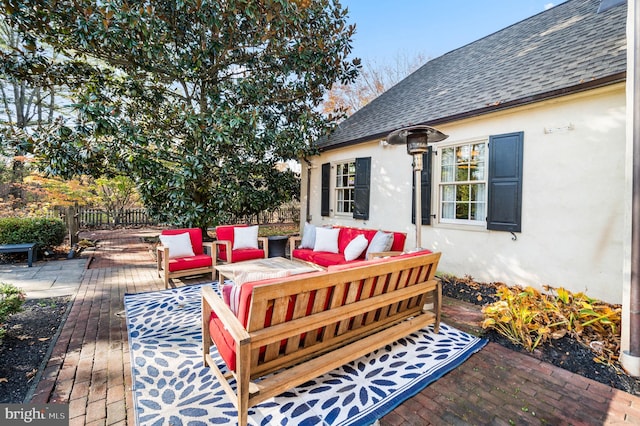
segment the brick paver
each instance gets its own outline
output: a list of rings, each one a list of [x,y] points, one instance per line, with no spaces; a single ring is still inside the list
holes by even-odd
[[[47,366],[32,398],[32,402],[68,403],[70,407],[70,425],[134,425],[134,417],[132,404],[130,358],[125,321],[122,315],[124,293],[161,290],[164,285],[157,276],[153,257],[142,237],[157,235],[159,230],[138,230],[95,231],[81,236],[99,241]],[[640,424],[640,398],[560,369],[524,354],[517,353],[490,342],[484,349],[470,357],[466,362],[403,403],[379,421],[381,426],[404,425],[533,425],[562,424],[583,425]],[[477,328],[477,311],[472,307],[448,299],[444,309],[445,322],[469,332]],[[189,283],[204,282],[207,276]]]

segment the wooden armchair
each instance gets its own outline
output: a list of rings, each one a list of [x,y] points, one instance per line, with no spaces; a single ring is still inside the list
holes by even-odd
[[[268,257],[268,237],[257,237],[258,226],[236,225],[224,225],[216,227],[216,239],[215,243],[216,251],[216,258],[222,262],[233,263],[241,261]]]
[[[210,273],[211,273],[214,280],[216,260],[212,242],[202,242],[202,232],[200,228],[186,228],[182,229],[162,230],[160,237],[161,242],[157,248],[157,268],[158,276],[164,279],[165,288],[169,288],[169,279],[173,278]],[[208,247],[209,253],[205,253],[204,247]]]

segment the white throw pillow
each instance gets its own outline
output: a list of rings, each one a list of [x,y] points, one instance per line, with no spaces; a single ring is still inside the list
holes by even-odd
[[[338,253],[338,239],[340,228],[326,228],[316,227],[316,236],[313,251],[321,251],[325,252]]]
[[[163,246],[168,247],[169,249],[169,258],[186,257],[195,255],[192,246],[189,233],[185,232],[180,234],[170,235],[160,235],[159,238]]]
[[[386,233],[381,231],[377,231],[368,247],[365,257],[368,259],[370,253],[385,252],[390,250],[393,244],[394,239],[394,235],[391,233]]]
[[[245,227],[234,227],[234,241],[233,245],[232,250],[243,249],[258,249],[258,224],[253,226]]]
[[[356,260],[364,251],[367,247],[368,241],[364,235],[360,234],[352,240],[349,243],[346,247],[344,251],[344,256],[346,261]]]
[[[316,232],[316,226],[306,222],[304,226],[301,242],[299,248],[313,249],[315,244]]]

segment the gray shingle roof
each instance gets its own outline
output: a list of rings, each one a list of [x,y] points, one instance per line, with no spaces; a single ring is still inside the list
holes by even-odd
[[[626,2],[597,14],[601,0],[570,0],[559,5],[430,61],[341,123],[333,133],[317,142],[317,146],[323,150],[383,137],[393,130],[415,124],[440,124],[467,116],[477,115],[624,80],[626,69]]]

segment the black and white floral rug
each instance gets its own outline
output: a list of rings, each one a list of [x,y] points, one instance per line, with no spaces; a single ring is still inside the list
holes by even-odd
[[[460,331],[443,323],[437,336],[430,328],[419,331],[250,409],[248,422],[253,425],[364,425],[373,423],[407,399],[464,362],[467,358],[484,347],[486,341]],[[127,321],[131,359],[134,404],[137,425],[188,425],[235,424],[237,420],[235,408],[211,371],[202,364],[200,285],[146,293],[128,294],[124,298]],[[207,284],[218,291],[218,282]],[[211,355],[217,356],[214,346]],[[220,365],[224,362],[218,357]]]

